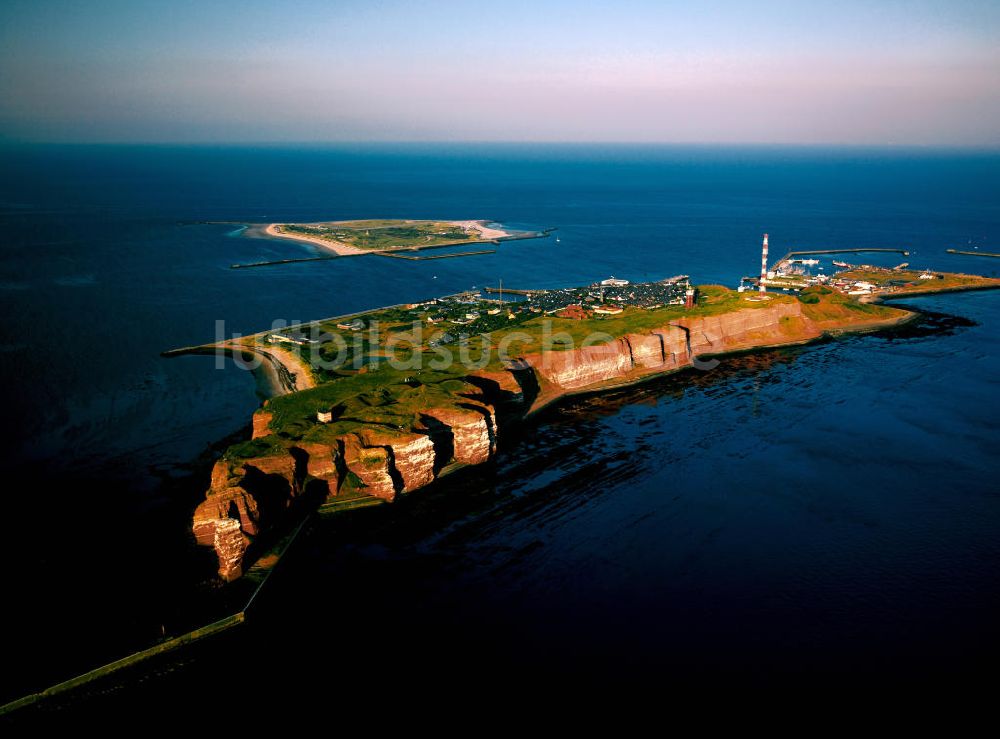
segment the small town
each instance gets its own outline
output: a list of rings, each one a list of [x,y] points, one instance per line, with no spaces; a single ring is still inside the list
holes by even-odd
[[[679,275],[659,281],[639,283],[613,277],[587,286],[547,290],[506,290],[497,287],[470,291],[388,309],[393,320],[424,321],[445,331],[428,341],[430,346],[452,342],[457,337],[447,332],[449,328],[457,332],[459,339],[477,333],[485,333],[513,325],[539,315],[578,320],[616,316],[629,307],[651,310],[670,305],[691,307],[696,293],[688,275]],[[311,335],[297,327],[269,333],[266,340],[273,344],[288,344],[303,347],[322,343],[323,338]],[[346,317],[335,322],[336,329],[344,331],[363,331],[377,315]]]

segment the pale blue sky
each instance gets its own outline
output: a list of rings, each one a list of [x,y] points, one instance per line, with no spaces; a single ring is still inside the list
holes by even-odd
[[[439,140],[815,143],[1000,146],[1000,2],[978,0],[814,3],[776,0],[683,2],[628,0],[618,2],[506,1],[482,2],[209,2],[5,0],[0,7],[0,137],[13,140],[176,142]]]

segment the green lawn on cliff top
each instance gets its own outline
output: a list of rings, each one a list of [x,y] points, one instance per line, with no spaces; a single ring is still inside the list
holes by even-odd
[[[875,270],[853,269],[838,273],[838,277],[850,280],[863,280],[881,287],[887,286],[891,282],[909,282],[911,286],[900,286],[901,292],[962,287],[975,287],[993,285],[997,284],[997,279],[983,276],[958,273],[931,273],[934,277],[924,280],[919,277],[925,272],[914,270]]]
[[[389,309],[364,315],[367,321],[377,320],[390,328],[382,331],[378,345],[353,332],[339,330],[325,323],[323,329],[339,333],[347,344],[359,344],[365,363],[363,371],[338,370],[319,373],[320,384],[315,388],[271,399],[267,409],[273,413],[271,427],[279,438],[271,441],[272,447],[261,444],[233,448],[233,456],[240,457],[251,451],[278,450],[291,441],[329,441],[339,435],[375,425],[388,432],[403,431],[427,404],[429,396],[445,398],[450,394],[471,390],[462,383],[448,383],[470,375],[470,369],[459,360],[442,367],[432,364],[442,353],[451,352],[457,359],[461,343],[457,338],[433,351],[424,346],[387,349],[394,328],[409,332],[411,325],[400,322],[417,314],[398,309]],[[523,336],[509,346],[508,357],[579,347],[583,342],[602,343],[632,333],[644,333],[663,326],[675,319],[719,315],[742,309],[760,309],[779,302],[795,302],[795,297],[774,294],[769,301],[748,301],[747,296],[719,286],[702,286],[696,306],[689,311],[680,306],[667,306],[652,310],[629,308],[619,315],[581,320],[565,319],[535,314],[509,328],[471,337],[465,342],[468,357],[481,369],[500,372],[505,368],[497,353],[498,342],[515,331]],[[399,360],[421,359],[423,367],[403,369],[391,366],[385,358],[391,350]],[[337,409],[334,423],[322,424],[316,420],[317,412]],[[305,359],[316,349],[298,349]]]

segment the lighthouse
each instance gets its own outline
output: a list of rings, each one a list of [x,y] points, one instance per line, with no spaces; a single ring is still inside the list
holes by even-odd
[[[765,282],[767,277],[768,259],[768,235],[766,232],[763,236],[762,257],[762,262],[760,279],[759,284],[759,291],[762,295],[766,293],[766,287]]]
[[[694,300],[695,292],[694,288],[690,285],[688,285],[685,295],[685,309],[690,310],[694,305]]]

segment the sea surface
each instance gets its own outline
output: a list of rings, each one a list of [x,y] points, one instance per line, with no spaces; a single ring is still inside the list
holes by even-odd
[[[211,583],[212,556],[190,544],[189,520],[224,440],[244,436],[263,392],[252,374],[206,357],[161,358],[165,349],[268,328],[276,320],[309,320],[498,283],[514,288],[573,286],[613,276],[639,281],[689,273],[694,282],[733,285],[758,267],[761,234],[769,231],[772,256],[794,248],[905,247],[912,255],[848,256],[846,260],[997,275],[1000,260],[945,254],[946,247],[1000,251],[1000,154],[974,151],[541,145],[387,145],[293,148],[4,146],[0,155],[0,381],[7,392],[0,450],[6,552],[4,618],[11,643],[0,699],[34,690],[191,626],[192,603],[226,599]],[[241,638],[247,681],[328,655],[316,646],[336,623],[376,634],[390,664],[418,642],[442,659],[542,673],[782,677],[816,675],[908,677],[969,674],[998,657],[1000,602],[1000,291],[911,299],[929,318],[907,329],[725,360],[715,371],[684,373],[629,389],[567,400],[507,438],[496,463],[440,483],[420,501],[317,527],[263,594],[265,616]],[[504,243],[496,254],[423,262],[361,257],[233,271],[230,264],[313,255],[311,246],[244,236],[240,223],[368,218],[491,219],[519,229],[558,228],[551,239]]]

